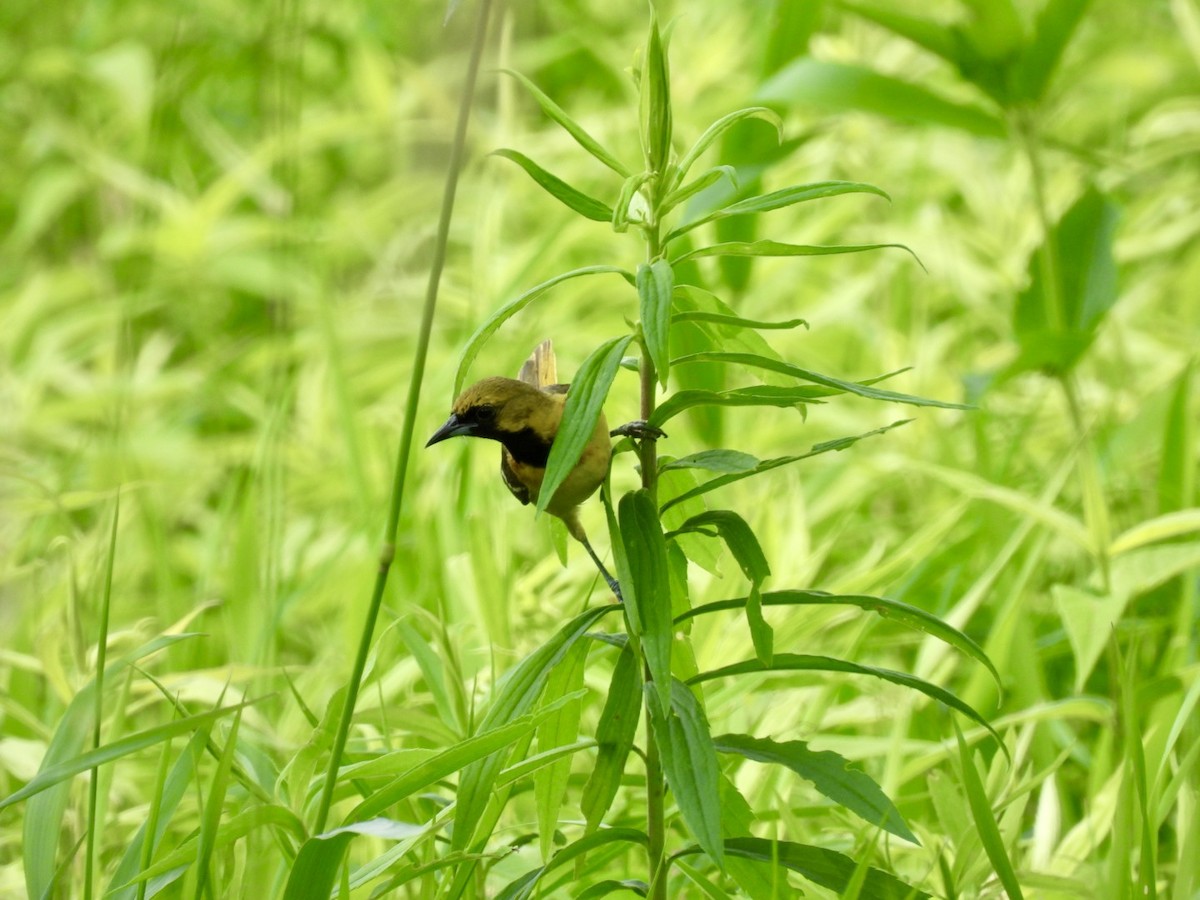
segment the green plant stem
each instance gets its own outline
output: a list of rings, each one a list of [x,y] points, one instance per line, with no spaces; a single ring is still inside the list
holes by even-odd
[[[665,867],[665,799],[666,787],[657,740],[652,725],[652,720],[648,706],[646,712],[646,730],[647,736],[645,760],[647,803],[647,847],[651,890],[648,900],[666,900],[667,881]],[[656,371],[648,350],[643,343],[639,368],[640,384],[640,418],[650,421],[656,406]],[[657,441],[648,437],[638,443],[642,485],[657,509]],[[657,179],[651,179],[648,189],[652,219],[645,228],[648,262],[653,262],[662,253],[657,212]],[[644,666],[644,678],[650,682],[650,674],[648,666]],[[669,598],[653,598],[656,600],[669,602]],[[646,703],[650,702],[648,693]]]
[[[1057,374],[1080,449],[1079,472],[1083,511],[1104,587],[1110,586],[1108,548],[1111,539],[1111,527],[1103,490],[1096,448],[1090,430],[1085,426],[1077,386],[1070,371]],[[1059,277],[1060,265],[1047,198],[1045,169],[1042,164],[1036,127],[1028,113],[1018,115],[1014,126],[1029,165],[1035,205],[1042,232],[1042,240],[1037,253],[1040,272],[1045,291],[1049,324],[1053,331],[1062,332],[1067,326]]]
[[[120,493],[119,488],[116,496],[106,565],[105,580],[101,601],[100,618],[98,630],[93,721],[93,749],[100,748],[106,661],[107,639],[109,628],[112,582],[120,508]],[[93,893],[93,876],[97,825],[98,789],[99,767],[90,769],[89,784],[84,894],[85,900],[91,900]]]
[[[405,413],[394,472],[391,499],[377,573],[347,693],[331,753],[314,826],[315,834],[324,831],[354,710],[395,550],[396,538],[420,397],[441,276],[447,253],[449,230],[459,176],[465,152],[466,134],[478,72],[488,28],[491,0],[482,0],[479,7],[468,70],[461,97],[427,286],[413,369],[406,402]]]

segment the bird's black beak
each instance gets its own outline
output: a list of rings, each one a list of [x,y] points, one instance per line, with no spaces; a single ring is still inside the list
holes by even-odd
[[[475,423],[462,421],[457,415],[452,413],[445,423],[434,433],[425,446],[428,447],[452,437],[462,435],[469,435],[473,433],[476,427]]]

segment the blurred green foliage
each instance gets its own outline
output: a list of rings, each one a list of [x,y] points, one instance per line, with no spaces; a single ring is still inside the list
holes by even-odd
[[[1043,896],[1191,895],[1197,888],[1197,527],[1194,365],[1200,322],[1200,9],[1194,0],[1088,3],[1054,67],[1023,67],[1043,3],[897,3],[892,13],[933,23],[923,44],[865,2],[668,3],[676,154],[725,111],[764,102],[785,116],[782,150],[764,123],[748,122],[709,158],[737,167],[741,187],[836,179],[877,183],[893,197],[891,209],[863,200],[773,213],[771,234],[812,244],[898,240],[914,248],[928,272],[898,254],[705,266],[742,317],[805,320],[813,327],[772,338],[786,360],[855,380],[910,366],[898,390],[978,404],[973,414],[930,410],[885,437],[732,487],[773,564],[769,587],[883,594],[937,613],[979,640],[1002,672],[1003,697],[979,668],[896,626],[821,609],[798,616],[767,608],[778,653],[818,645],[935,680],[994,716],[1014,756],[960,754],[939,708],[877,686],[789,678],[798,694],[706,685],[707,715],[720,729],[804,740],[854,760],[886,788],[923,846],[887,839],[891,867],[933,893],[998,896],[994,862],[970,823],[982,789],[997,812],[996,834],[1026,892]],[[0,603],[0,796],[24,786],[94,673],[96,627],[114,493],[124,491],[112,593],[111,660],[168,630],[205,632],[140,663],[193,715],[244,696],[268,698],[245,709],[232,754],[192,758],[180,738],[168,746],[198,784],[165,816],[159,860],[205,823],[217,832],[255,799],[275,817],[212,851],[217,895],[274,896],[295,848],[280,810],[302,813],[328,736],[313,728],[344,681],[369,588],[473,8],[464,0],[446,24],[444,3],[43,3],[12,0],[0,15]],[[451,746],[463,738],[497,677],[585,602],[595,578],[585,558],[560,568],[544,528],[500,489],[492,447],[417,459],[386,614],[350,741],[356,759]],[[512,145],[592,193],[609,175],[552,126],[517,84],[491,75],[480,90],[433,350],[425,414],[440,422],[464,340],[498,306],[558,272],[585,265],[637,266],[640,248],[562,209],[492,149]],[[629,68],[645,22],[643,4],[550,0],[509,6],[494,31],[488,65],[521,71],[625,159],[637,155]],[[589,279],[564,284],[512,320],[476,361],[473,374],[512,373],[538,340],[553,335],[566,373],[638,309]],[[679,455],[726,445],[766,458],[889,424],[895,411],[849,400],[800,415],[730,409],[669,428]],[[1065,366],[1028,352],[1043,321],[1025,314],[1053,275],[1037,259],[1046,231],[1058,228],[1056,257],[1078,272],[1079,226],[1112,238],[1103,318],[1085,313]],[[815,791],[786,772],[725,762],[722,778],[784,810],[755,833],[860,850],[885,841],[850,815],[832,829]],[[98,886],[106,885],[157,797],[158,754],[151,749],[102,768]],[[30,865],[57,876],[61,896],[81,895],[85,792],[73,786],[56,859],[24,860],[30,825],[21,806],[0,810],[0,894],[23,896]],[[149,679],[129,668],[107,683],[105,742],[169,723],[172,707]],[[695,623],[692,640],[707,669],[754,655],[737,612]],[[694,605],[737,595],[736,564],[723,559],[724,578],[692,569]],[[1116,222],[1071,219],[1093,184],[1122,209]],[[501,830],[507,844],[525,846],[533,799],[518,794]],[[636,417],[635,379],[618,375],[609,420]],[[533,865],[533,848],[499,858],[491,884],[504,884]],[[378,835],[355,844],[354,867],[380,856],[396,839]],[[437,801],[417,796],[396,815],[429,821]],[[626,878],[624,863],[594,851],[597,877]],[[727,240],[752,240],[742,219],[706,226]],[[588,684],[587,721],[600,716],[602,684]],[[1030,139],[1044,177],[1041,203],[1031,173]],[[679,872],[704,877],[693,858]]]

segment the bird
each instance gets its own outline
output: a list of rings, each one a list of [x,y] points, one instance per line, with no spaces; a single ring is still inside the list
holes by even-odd
[[[450,416],[428,441],[426,447],[459,435],[490,439],[501,443],[500,468],[506,487],[523,504],[537,503],[550,451],[562,419],[569,385],[557,383],[557,366],[552,342],[547,340],[538,345],[522,367],[517,379],[491,375],[467,387],[453,402]],[[571,536],[582,544],[617,599],[622,602],[621,587],[602,562],[589,541],[579,515],[579,506],[596,492],[606,478],[612,455],[611,436],[618,434],[634,437],[661,436],[661,432],[637,421],[610,432],[603,411],[578,461],[546,506],[546,511],[562,520]]]

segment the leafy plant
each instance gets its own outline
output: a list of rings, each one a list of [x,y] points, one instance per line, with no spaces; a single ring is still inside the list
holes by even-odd
[[[911,675],[824,656],[780,652],[763,607],[841,605],[887,614],[943,639],[992,668],[980,648],[966,635],[913,607],[886,599],[805,591],[763,592],[771,568],[749,523],[732,509],[705,509],[701,496],[727,484],[830,450],[846,448],[869,434],[816,445],[808,454],[762,461],[738,449],[705,450],[680,459],[660,455],[656,437],[622,441],[617,451],[632,453],[642,485],[617,497],[604,489],[610,539],[625,602],[619,609],[623,631],[599,634],[590,631],[613,607],[591,608],[564,625],[553,639],[516,666],[493,699],[469,744],[526,720],[524,738],[473,757],[459,777],[447,863],[455,861],[449,896],[460,896],[483,861],[500,811],[510,790],[503,773],[538,762],[538,826],[545,864],[512,880],[497,897],[529,897],[568,861],[578,861],[604,847],[613,852],[644,848],[647,863],[631,890],[656,899],[677,895],[676,879],[698,879],[714,890],[725,875],[753,894],[757,869],[741,861],[789,870],[836,892],[857,884],[862,897],[927,896],[884,871],[828,848],[752,836],[748,822],[729,810],[750,809],[723,772],[721,758],[783,766],[811,782],[837,805],[907,842],[917,838],[879,786],[836,753],[810,751],[805,743],[739,734],[712,735],[700,685],[712,679],[738,677],[760,684],[773,673],[796,671],[865,675],[915,689],[991,729],[976,711],[941,687]],[[638,372],[642,418],[660,427],[685,408],[728,405],[802,409],[844,393],[915,406],[964,407],[833,377],[785,362],[758,336],[755,353],[724,337],[725,329],[760,331],[802,324],[752,321],[679,274],[683,263],[709,257],[789,257],[857,253],[901,244],[812,246],[771,240],[691,245],[683,240],[708,223],[851,194],[887,195],[872,184],[830,181],[773,190],[705,210],[684,205],[728,172],[721,166],[701,168],[705,152],[736,122],[759,117],[780,128],[779,118],[767,108],[740,109],[713,123],[683,155],[675,156],[668,56],[659,25],[653,17],[638,73],[641,168],[625,164],[528,79],[514,74],[547,114],[587,152],[622,178],[607,201],[574,186],[519,151],[504,149],[493,154],[517,164],[546,192],[581,216],[640,236],[646,257],[633,272],[602,264],[565,272],[524,293],[483,322],[465,347],[455,384],[460,387],[481,347],[505,321],[560,282],[602,274],[620,274],[637,300],[638,319],[629,333],[605,341],[582,364],[573,382],[539,496],[543,508],[580,456],[623,361]],[[696,671],[687,633],[692,619],[734,608],[742,610],[757,658],[711,671]],[[691,609],[687,592],[687,566],[708,558],[713,540],[725,545],[749,584],[749,594],[737,600]],[[784,385],[658,395],[674,369],[700,364],[784,375]],[[578,739],[579,717],[574,698],[586,666],[596,667],[589,641],[617,654],[595,739]],[[558,831],[570,755],[595,746],[598,758],[579,800],[587,822],[581,835],[555,852],[549,838]],[[604,822],[638,758],[644,771],[645,826]],[[403,774],[362,802],[348,822],[377,815],[432,777]],[[673,328],[692,322],[709,336],[709,349],[677,356],[672,351]],[[709,472],[713,477],[682,490],[665,490],[662,474],[673,471]],[[675,840],[676,816],[694,844]],[[523,757],[536,729],[538,755]],[[702,864],[683,862],[700,853]]]

